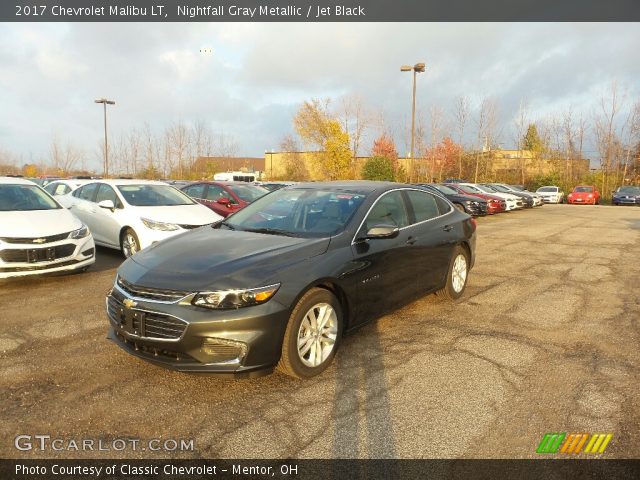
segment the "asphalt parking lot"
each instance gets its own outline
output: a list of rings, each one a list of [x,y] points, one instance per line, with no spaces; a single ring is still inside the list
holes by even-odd
[[[257,458],[433,458],[467,458],[538,457],[534,450],[546,432],[612,432],[613,438],[604,457],[640,458],[640,208],[593,206],[547,205],[541,208],[478,219],[477,262],[465,294],[456,304],[441,301],[431,294],[345,338],[334,364],[319,378],[299,382],[278,373],[257,379],[233,380],[183,374],[165,370],[129,356],[106,339],[105,297],[121,259],[117,252],[98,248],[98,263],[85,274],[0,282],[0,380],[1,456],[7,458],[70,457],[86,458],[149,457],[170,455],[145,451],[130,452],[18,451],[13,447],[16,434],[45,434],[62,438],[157,438],[194,439],[195,451],[169,454],[178,457]]]

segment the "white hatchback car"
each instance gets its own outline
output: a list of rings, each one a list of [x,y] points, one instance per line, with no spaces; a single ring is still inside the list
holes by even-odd
[[[154,243],[200,226],[215,223],[223,218],[206,207],[196,202],[182,192],[163,182],[143,180],[120,180],[110,179],[93,181],[84,185],[64,197],[70,205],[69,210],[88,225],[93,234],[96,244],[121,250],[124,256],[128,257]]]
[[[95,262],[95,245],[90,231],[81,221],[64,208],[36,184],[30,181],[18,178],[0,177],[0,278],[79,270],[84,270]]]

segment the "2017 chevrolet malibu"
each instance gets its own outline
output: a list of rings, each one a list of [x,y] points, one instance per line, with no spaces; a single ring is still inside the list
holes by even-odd
[[[475,220],[457,209],[442,196],[411,185],[382,182],[348,181],[292,185],[264,196],[223,221],[153,245],[125,261],[118,270],[116,280],[106,299],[111,339],[128,352],[159,365],[183,371],[249,375],[273,371],[274,367],[294,377],[307,378],[319,374],[331,363],[343,334],[430,291],[454,300],[463,294],[475,256]]]
[[[124,256],[128,257],[160,240],[183,233],[190,229],[219,221],[222,217],[196,202],[185,194],[164,182],[143,180],[100,180],[83,185],[72,192],[61,197],[72,213],[82,220],[92,230],[96,244],[121,250]]]
[[[87,269],[95,260],[95,250],[93,238],[88,228],[35,183],[24,179],[0,177],[0,278],[4,278],[58,272],[64,272]]]

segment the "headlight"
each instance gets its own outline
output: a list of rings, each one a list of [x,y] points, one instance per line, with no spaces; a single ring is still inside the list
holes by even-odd
[[[593,198],[593,194],[589,194],[588,197],[589,198]]]
[[[200,292],[195,295],[191,303],[197,306],[214,309],[234,309],[261,304],[267,302],[277,291],[280,285],[280,283],[259,288],[240,290],[228,290],[222,291]]]
[[[154,230],[167,231],[174,231],[180,228],[178,225],[170,223],[160,222],[145,218],[141,217],[142,223],[149,228]]]
[[[84,238],[88,236],[90,232],[87,226],[83,224],[80,228],[71,232],[70,233],[68,237],[70,239],[79,239]]]

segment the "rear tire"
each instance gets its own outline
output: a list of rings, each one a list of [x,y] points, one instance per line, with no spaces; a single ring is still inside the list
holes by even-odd
[[[128,258],[140,250],[140,243],[138,238],[136,234],[133,229],[128,228],[122,233],[120,241],[121,251],[124,257]]]
[[[341,306],[334,294],[324,288],[312,288],[301,297],[291,313],[283,339],[281,358],[277,368],[281,372],[295,378],[302,379],[310,378],[323,372],[331,363],[337,351],[342,334],[343,326],[343,314]]]
[[[444,299],[453,300],[460,298],[464,292],[467,282],[469,270],[469,256],[466,250],[458,245],[454,250],[449,267],[445,286],[440,290],[436,292],[437,296]]]

